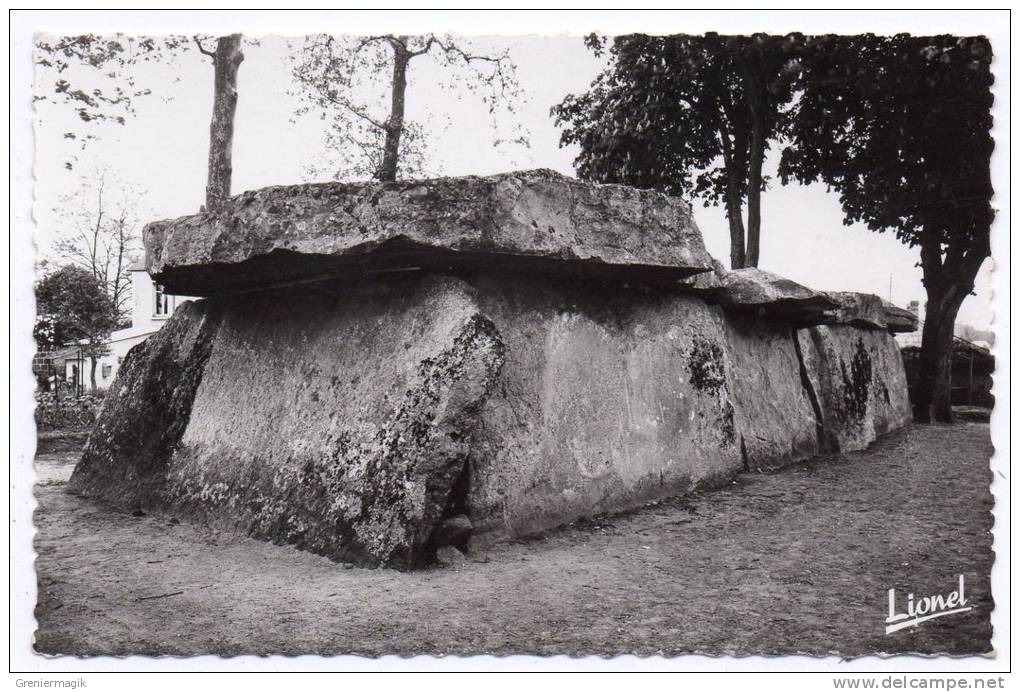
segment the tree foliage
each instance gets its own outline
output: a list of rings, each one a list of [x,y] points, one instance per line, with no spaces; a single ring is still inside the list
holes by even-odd
[[[58,269],[39,280],[35,287],[37,320],[34,330],[34,336],[41,349],[53,349],[84,340],[88,342],[85,347],[88,353],[98,356],[105,352],[104,345],[111,331],[116,328],[118,321],[117,309],[101,283],[88,271],[80,267],[68,265]]]
[[[77,342],[83,354],[90,360],[90,384],[92,392],[97,390],[96,369],[98,358],[108,352],[107,344],[111,331],[118,326],[119,316],[114,302],[107,294],[104,285],[88,271],[80,267],[69,265],[57,270],[38,281],[35,290],[37,316],[33,334],[40,350],[49,350]]]
[[[799,69],[798,52],[803,42],[798,35],[706,36],[662,36],[628,35],[613,38],[609,51],[612,61],[583,95],[569,95],[551,111],[562,128],[561,145],[578,144],[577,175],[584,179],[656,189],[676,195],[701,197],[708,204],[724,204],[731,232],[731,266],[754,266],[758,263],[762,191],[768,182],[761,172],[765,154],[785,128],[785,111],[793,96],[792,87]],[[598,55],[606,49],[605,39],[592,35],[585,42]],[[745,201],[749,215],[745,242],[743,215]]]
[[[919,248],[927,301],[915,411],[918,420],[948,420],[951,416],[949,386],[953,325],[962,300],[973,291],[976,274],[990,253],[990,231],[993,218],[990,161],[992,150],[991,46],[985,37],[928,36],[815,36],[804,53],[801,93],[791,114],[790,145],[783,154],[779,171],[784,180],[822,181],[838,193],[847,224],[860,221],[876,232],[891,230],[905,243]]]
[[[906,244],[918,247],[928,297],[915,410],[918,420],[947,420],[951,416],[949,381],[953,323],[983,261],[990,255],[991,197],[991,47],[986,39],[949,36],[729,36],[625,36],[614,38],[610,50],[612,62],[584,95],[568,97],[552,111],[562,127],[562,144],[579,144],[578,175],[587,179],[630,184],[725,204],[731,235],[731,263],[734,267],[757,264],[761,190],[767,182],[761,173],[762,159],[772,142],[785,142],[779,170],[783,181],[822,181],[838,193],[847,224],[861,221],[874,231],[892,230]],[[604,40],[589,36],[587,43],[596,52],[604,51]],[[748,221],[745,247],[741,206],[746,199]]]
[[[791,114],[790,145],[782,154],[780,175],[806,183],[821,180],[838,193],[848,223],[863,222],[873,231],[893,230],[899,239],[912,247],[933,243],[965,255],[973,239],[985,245],[992,220],[990,162],[993,145],[991,134],[991,47],[985,38],[860,35],[813,37],[800,84],[802,94]]]
[[[410,120],[405,115],[411,64],[427,57],[442,68],[443,79],[433,87],[450,92],[458,100],[462,94],[476,95],[487,107],[495,129],[500,109],[513,113],[525,96],[517,83],[516,69],[507,51],[489,55],[474,51],[466,42],[430,34],[416,36],[381,35],[364,37],[308,35],[299,47],[295,46],[293,74],[298,86],[296,93],[303,101],[296,115],[315,113],[328,124],[324,142],[331,155],[328,164],[310,166],[309,173],[315,175],[327,174],[334,179],[361,179],[369,177],[390,180],[438,172],[429,161],[426,123]],[[526,133],[518,126],[510,141],[527,146]]]
[[[137,84],[136,67],[141,64],[171,59],[177,50],[187,50],[189,40],[186,36],[136,37],[121,35],[89,34],[64,36],[39,35],[35,43],[34,61],[37,66],[34,100],[62,104],[73,109],[81,122],[80,127],[66,131],[63,138],[78,143],[81,150],[98,137],[95,125],[109,123],[124,125],[128,119],[136,114],[136,99],[152,94],[152,88]],[[72,168],[75,157],[64,164],[68,169]]]
[[[87,126],[111,122],[124,125],[128,117],[136,115],[134,99],[153,93],[152,89],[138,86],[137,65],[149,62],[172,62],[179,55],[193,49],[212,59],[214,100],[210,129],[206,208],[212,210],[229,197],[231,191],[233,130],[237,99],[237,73],[244,56],[241,50],[242,38],[240,34],[217,37],[214,51],[205,46],[210,37],[196,34],[192,36],[135,37],[120,35],[81,34],[59,37],[42,36],[36,40],[36,63],[39,69],[35,90],[35,100],[68,105],[75,109],[84,127],[65,132],[65,139],[81,143],[81,149],[98,137],[97,129]],[[78,158],[75,154],[64,165],[71,170]]]

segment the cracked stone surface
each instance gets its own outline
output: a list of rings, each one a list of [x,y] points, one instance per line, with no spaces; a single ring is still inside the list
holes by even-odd
[[[660,193],[621,186],[584,183],[545,169],[479,177],[442,178],[391,183],[328,183],[273,187],[237,194],[219,214],[200,214],[150,223],[144,230],[147,269],[153,278],[177,294],[203,296],[325,277],[353,280],[368,274],[418,267],[554,275],[610,277],[668,282],[713,268],[687,202]]]
[[[807,377],[819,403],[825,448],[845,452],[865,449],[880,436],[908,424],[912,417],[903,362],[894,338],[888,331],[862,329],[849,325],[822,325],[798,330],[797,338]]]
[[[333,294],[324,288],[312,293],[200,302],[197,306],[220,313],[218,328],[204,341],[205,359],[197,386],[188,385],[188,407],[164,418],[146,415],[146,401],[136,398],[174,376],[165,367],[164,350],[188,350],[192,309],[179,312],[140,352],[133,351],[115,386],[127,392],[103,409],[98,429],[115,431],[91,444],[71,483],[88,496],[122,505],[131,474],[154,466],[146,491],[130,502],[181,512],[187,518],[345,560],[407,568],[426,562],[430,534],[447,509],[452,489],[464,468],[478,409],[502,364],[504,347],[489,321],[478,313],[470,288],[452,277],[430,277],[399,289],[377,284]],[[146,446],[137,447],[134,430],[164,444],[153,457]],[[156,398],[156,414],[168,409],[161,401],[182,396]]]
[[[825,294],[770,272],[756,268],[743,268],[724,273],[720,279],[722,289],[718,294],[718,301],[726,308],[733,311],[777,316],[809,323],[820,321],[828,312],[838,305]]]
[[[835,324],[856,325],[864,328],[886,330],[888,326],[886,305],[877,295],[854,292],[828,292],[824,294],[838,306],[827,313],[824,321],[829,324]]]

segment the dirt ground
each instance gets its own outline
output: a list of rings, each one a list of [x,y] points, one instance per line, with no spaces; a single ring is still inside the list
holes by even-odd
[[[987,424],[964,423],[953,426],[914,426],[884,438],[867,452],[826,457],[770,474],[744,474],[726,488],[657,504],[630,514],[563,528],[535,539],[495,547],[456,569],[435,569],[414,573],[344,567],[319,556],[181,522],[171,516],[119,514],[64,492],[78,451],[51,447],[39,455],[36,516],[39,587],[37,650],[44,653],[111,654],[427,653],[432,654],[675,654],[685,652],[756,654],[806,653],[850,656],[876,652],[979,653],[990,650],[991,482],[988,460],[992,450]],[[888,588],[923,595],[950,592],[962,572],[973,610],[934,620],[885,636]]]

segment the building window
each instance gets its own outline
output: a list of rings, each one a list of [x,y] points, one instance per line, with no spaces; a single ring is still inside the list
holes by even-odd
[[[164,287],[157,283],[153,282],[155,298],[155,304],[154,315],[159,316],[167,316],[170,312],[170,305],[169,296],[165,291]]]
[[[111,376],[112,372],[112,365],[108,364],[104,364],[102,367],[102,378],[107,379]]]

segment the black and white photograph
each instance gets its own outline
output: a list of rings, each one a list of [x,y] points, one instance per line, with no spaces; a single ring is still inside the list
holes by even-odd
[[[966,11],[379,11],[11,11],[11,672],[303,670],[559,669],[883,672],[902,669],[978,674],[971,687],[998,688],[1009,668],[1009,10]]]

